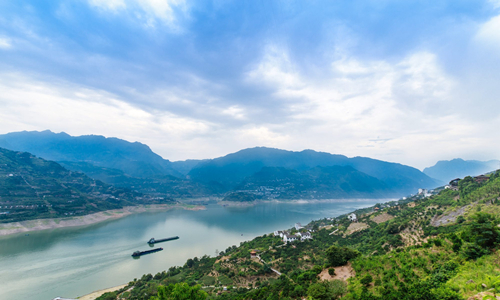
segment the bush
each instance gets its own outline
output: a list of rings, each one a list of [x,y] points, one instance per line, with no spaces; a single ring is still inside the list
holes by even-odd
[[[331,276],[335,276],[335,269],[333,268],[329,268],[328,270],[328,274]]]
[[[365,286],[371,285],[370,284],[373,280],[372,276],[369,274],[368,274],[366,275],[362,278],[360,279],[360,283],[364,285]]]
[[[337,299],[346,293],[347,289],[347,285],[344,281],[340,280],[335,280],[331,281],[323,281],[310,285],[307,294],[312,300],[324,300]]]
[[[359,252],[350,248],[346,247],[342,247],[332,246],[327,249],[326,253],[328,261],[330,266],[334,267],[341,266],[345,265],[351,259],[355,258],[359,256]]]

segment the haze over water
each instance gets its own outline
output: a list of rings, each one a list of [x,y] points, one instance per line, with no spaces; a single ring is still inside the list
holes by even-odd
[[[336,216],[386,200],[338,200],[333,202],[311,203],[267,203],[245,208],[232,208],[209,204],[206,211],[193,211],[177,210],[161,212],[136,214],[117,220],[81,228],[69,228],[30,233],[28,237],[23,234],[0,239],[0,299],[6,300],[15,299],[52,299],[58,296],[65,297],[78,297],[94,291],[126,283],[147,273],[155,274],[174,266],[183,265],[188,258],[206,255],[214,256],[216,250],[221,251],[228,247],[263,234],[292,227],[297,222],[304,224],[317,219]],[[151,237],[160,238],[169,237],[179,235],[179,240],[157,244],[156,247],[164,247],[163,251],[134,259],[130,256],[134,251],[151,249],[146,243]]]

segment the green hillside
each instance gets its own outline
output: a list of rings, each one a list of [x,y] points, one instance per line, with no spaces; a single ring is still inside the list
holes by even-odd
[[[40,218],[48,218],[83,215],[105,210],[121,208],[125,206],[147,203],[170,202],[170,198],[160,199],[131,191],[127,189],[116,188],[100,181],[89,178],[84,173],[69,171],[57,163],[38,158],[27,152],[17,152],[0,148],[0,222],[9,222]]]
[[[487,297],[500,293],[500,254],[498,250],[500,243],[500,200],[500,172],[496,171],[486,183],[477,183],[470,177],[461,180],[456,190],[446,189],[434,196],[426,198],[418,196],[356,211],[358,222],[352,222],[345,216],[314,221],[308,227],[313,229],[312,239],[284,244],[280,237],[269,234],[227,249],[215,257],[190,258],[183,266],[171,268],[155,275],[149,274],[130,282],[128,286],[116,292],[105,294],[98,299],[153,299],[189,299],[189,295],[196,295],[196,299],[346,299],[467,299],[475,295],[477,299],[495,299]],[[261,259],[251,258],[250,251],[255,251]],[[292,234],[297,232],[293,229],[288,232]]]
[[[194,181],[223,187],[226,191],[230,191],[238,187],[246,180],[266,167],[281,168],[296,171],[301,175],[305,171],[320,167],[350,167],[367,177],[375,178],[386,187],[386,195],[397,193],[400,195],[413,193],[419,188],[433,188],[438,186],[437,182],[418,170],[408,166],[362,157],[347,158],[346,156],[308,150],[298,152],[262,147],[257,147],[242,150],[222,157],[201,162],[192,169],[188,175]],[[329,192],[336,193],[335,188],[331,188]],[[354,181],[348,184],[355,184]]]
[[[368,198],[387,197],[390,193],[389,187],[383,182],[373,177],[359,171],[349,166],[336,166],[322,167],[318,166],[301,172],[280,167],[264,167],[260,171],[245,179],[236,189],[243,190],[258,191],[257,194],[266,198],[285,199],[311,199],[360,198],[364,197]]]
[[[204,197],[218,193],[218,190],[213,187],[202,184],[185,179],[169,175],[158,175],[147,178],[140,178],[131,176],[118,169],[100,167],[84,162],[58,162],[64,167],[73,171],[81,172],[94,179],[97,179],[120,188],[126,188],[137,192],[155,197],[189,198]]]
[[[132,143],[118,138],[107,138],[103,136],[95,135],[71,136],[63,132],[55,133],[47,130],[42,132],[35,131],[27,132],[29,131],[16,132],[0,135],[0,147],[16,151],[21,151],[28,152],[45,159],[53,161],[78,162],[85,162],[100,167],[118,169],[122,171],[126,174],[135,177],[149,177],[159,175],[174,175],[182,176],[180,173],[173,169],[170,161],[164,159],[160,156],[152,151],[147,145],[137,142]]]

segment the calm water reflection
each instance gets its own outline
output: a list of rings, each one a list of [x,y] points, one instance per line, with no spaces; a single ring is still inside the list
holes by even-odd
[[[175,265],[183,265],[188,258],[207,254],[213,256],[216,250],[221,251],[232,245],[238,245],[242,241],[279,229],[291,228],[296,221],[305,224],[314,219],[337,216],[358,208],[372,205],[383,200],[348,200],[335,202],[298,204],[268,203],[246,208],[229,208],[210,204],[205,211],[190,211],[178,210],[163,212],[136,214],[117,220],[76,229],[58,229],[19,235],[0,239],[0,299],[52,299],[57,296],[70,297],[77,297],[93,291],[125,283],[148,273],[154,274]],[[164,251],[134,259],[130,256],[133,251],[150,249],[146,243],[152,237],[161,238],[175,235],[181,236],[179,240],[160,244]]]

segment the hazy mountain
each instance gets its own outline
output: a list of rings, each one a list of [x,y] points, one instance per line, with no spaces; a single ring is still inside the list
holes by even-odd
[[[18,152],[0,148],[0,210],[5,213],[0,215],[0,222],[7,222],[38,218],[58,217],[72,215],[82,215],[104,210],[118,208],[129,205],[159,202],[157,198],[148,197],[132,191],[115,187],[97,180],[92,179],[82,173],[68,170],[55,162],[42,159],[25,152]],[[169,202],[166,197],[161,202]]]
[[[446,183],[455,178],[463,178],[466,176],[474,176],[479,175],[495,170],[500,169],[500,161],[498,160],[483,161],[471,160],[465,160],[459,158],[451,160],[438,161],[434,166],[426,168],[422,171],[428,176],[436,179]]]
[[[116,138],[108,138],[96,135],[72,136],[65,133],[55,133],[48,131],[16,132],[0,135],[0,146],[12,150],[29,152],[48,160],[71,162],[85,162],[100,167],[118,169],[131,176],[138,177],[149,177],[157,175],[167,175],[182,176],[182,174],[174,169],[171,162],[154,153],[148,146],[138,142],[133,143]]]
[[[391,192],[406,193],[413,193],[419,188],[431,188],[436,186],[437,182],[415,168],[395,163],[391,163],[373,159],[360,157],[349,158],[345,156],[307,150],[297,152],[261,147],[242,150],[225,156],[200,163],[189,172],[188,177],[196,181],[212,184],[219,184],[230,190],[235,188],[248,177],[258,172],[264,167],[281,167],[292,170],[303,171],[319,166],[350,166],[356,170],[379,180],[385,184]]]
[[[292,170],[281,167],[264,167],[258,172],[245,179],[237,188],[237,190],[258,190],[257,194],[269,198],[294,199],[326,199],[341,198],[386,197],[390,192],[389,187],[382,181],[357,170],[350,166],[337,166],[319,167],[320,166],[302,171]]]
[[[296,152],[262,147],[247,149],[218,158],[207,160],[191,160],[171,162],[154,153],[148,146],[137,142],[133,143],[116,138],[106,138],[102,136],[91,135],[74,137],[64,133],[54,133],[50,131],[36,132],[23,131],[0,135],[0,146],[13,150],[30,152],[45,159],[58,161],[70,170],[82,172],[93,178],[121,187],[126,187],[144,193],[177,197],[193,197],[219,195],[236,189],[250,182],[244,180],[257,180],[264,167],[285,168],[275,172],[282,172],[281,176],[288,181],[302,184],[301,188],[289,189],[288,193],[281,193],[282,197],[294,197],[298,194],[316,191],[328,196],[343,195],[350,191],[355,195],[367,195],[372,192],[375,197],[381,193],[392,194],[397,193],[404,194],[413,193],[419,188],[431,188],[437,185],[435,181],[413,167],[362,157],[349,158],[345,156],[307,150]],[[334,166],[352,167],[348,169],[315,169],[318,174],[315,179],[311,172],[315,167],[331,167]],[[361,186],[355,186],[361,182]]]
[[[171,165],[173,169],[185,176],[189,173],[189,171],[195,167],[200,163],[207,161],[207,159],[203,160],[187,159],[189,160],[179,161],[175,161],[171,162]]]

